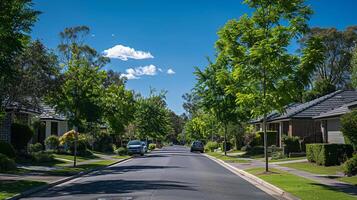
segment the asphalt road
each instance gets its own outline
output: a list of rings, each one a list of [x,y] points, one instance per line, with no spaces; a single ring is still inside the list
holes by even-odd
[[[244,200],[257,199],[273,199],[273,198],[218,164],[204,156],[197,153],[190,153],[188,149],[180,146],[171,146],[159,151],[155,151],[142,157],[137,157],[127,162],[115,165],[104,170],[90,174],[34,195],[28,199],[43,199],[50,200],[54,199],[59,200],[65,199],[106,200],[127,200],[146,199],[171,200],[182,199],[186,200],[190,199],[219,200],[235,200],[240,199]]]

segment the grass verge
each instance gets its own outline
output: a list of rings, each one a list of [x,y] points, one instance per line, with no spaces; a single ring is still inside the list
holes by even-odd
[[[77,174],[80,172],[90,170],[95,168],[102,167],[109,165],[117,161],[113,160],[101,160],[103,161],[99,161],[88,164],[79,165],[75,167],[65,167],[47,172],[48,175],[61,176],[69,176]]]
[[[271,174],[265,174],[263,168],[255,168],[247,170],[246,171],[282,189],[303,200],[312,200],[310,199],[317,200],[351,200],[356,198],[351,195],[339,191],[334,188],[326,186],[310,180],[294,175],[287,172],[279,171],[281,170],[271,169]]]
[[[207,154],[223,161],[231,163],[249,163],[250,161],[248,160],[242,159],[236,156],[230,156],[228,155],[226,156],[219,152],[207,152]]]
[[[63,159],[73,161],[74,157],[73,155],[63,154],[53,154],[55,158]],[[95,159],[100,159],[99,157],[94,155],[89,155],[91,156],[77,156],[77,162],[81,162],[86,160]]]
[[[324,166],[320,166],[315,164],[315,163],[306,162],[303,162],[299,163],[294,163],[284,164],[280,165],[283,166],[300,170],[316,174],[335,175],[343,171],[342,168],[342,166],[327,166],[329,167]]]
[[[5,199],[13,196],[17,194],[36,187],[41,186],[47,184],[44,182],[35,181],[23,180],[2,180],[0,183],[0,199]]]
[[[288,158],[278,159],[274,160],[272,159],[269,161],[273,163],[276,162],[289,161],[298,160],[302,160],[307,158],[304,156],[302,157],[296,157]]]
[[[337,180],[348,183],[352,184],[356,186],[357,186],[357,176],[353,176],[349,177],[345,176],[347,177],[342,177],[337,179]]]

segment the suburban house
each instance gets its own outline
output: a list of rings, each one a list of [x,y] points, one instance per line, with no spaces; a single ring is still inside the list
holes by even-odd
[[[64,115],[60,114],[59,114],[51,107],[46,105],[42,105],[41,108],[41,113],[39,116],[40,121],[37,133],[33,139],[33,143],[34,142],[44,143],[44,140],[51,135],[60,136],[69,131],[69,128],[68,121]]]
[[[11,142],[11,124],[15,122],[32,126],[37,122],[39,126],[36,126],[34,136],[30,142],[34,143],[38,142],[43,143],[46,138],[51,135],[61,136],[62,135],[69,130],[68,121],[63,115],[56,113],[54,109],[46,105],[41,105],[40,108],[36,109],[21,106],[17,104],[12,105],[7,107],[5,111],[6,111],[4,118],[0,123],[0,140],[2,141]]]
[[[281,147],[281,139],[283,135],[298,136],[306,142],[311,143],[319,142],[334,143],[344,143],[344,139],[340,130],[340,118],[341,116],[357,106],[357,90],[339,90],[308,102],[299,104],[300,103],[293,104],[286,106],[284,113],[279,113],[275,111],[267,115],[267,130],[276,131],[279,135],[277,143]],[[250,123],[254,124],[257,130],[261,131],[263,127],[262,125],[263,119],[259,118]]]

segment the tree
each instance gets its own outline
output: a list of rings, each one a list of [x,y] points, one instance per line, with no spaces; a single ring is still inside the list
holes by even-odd
[[[135,107],[135,101],[133,96],[133,92],[125,89],[124,85],[112,84],[107,88],[105,92],[104,103],[105,110],[104,117],[107,121],[114,135],[121,135],[125,132],[125,128],[129,123],[133,121],[134,117]]]
[[[185,102],[183,103],[183,107],[185,110],[189,118],[192,118],[196,114],[199,109],[199,107],[198,103],[200,100],[198,95],[193,92],[189,93],[185,93],[182,97],[183,98]]]
[[[351,60],[354,48],[355,48],[357,40],[357,26],[351,26],[346,28],[344,31],[340,31],[335,28],[321,28],[317,27],[313,28],[303,37],[301,41],[303,49],[306,46],[305,43],[307,41],[312,37],[318,37],[322,40],[323,46],[324,60],[321,64],[317,65],[313,76],[311,81],[312,85],[312,90],[305,94],[305,100],[310,100],[324,95],[334,91],[338,89],[346,88],[351,86]]]
[[[210,63],[208,67],[203,71],[202,71],[197,68],[195,73],[197,77],[198,82],[195,89],[196,89],[198,95],[201,99],[201,104],[206,111],[212,113],[219,122],[223,125],[224,131],[224,152],[226,156],[227,150],[227,140],[228,124],[232,122],[244,121],[247,116],[242,113],[238,112],[235,102],[235,95],[231,93],[225,93],[226,86],[230,84],[229,71],[228,66],[223,60],[217,59],[216,63]]]
[[[143,139],[148,137],[153,139],[158,140],[164,139],[167,134],[172,131],[168,109],[167,110],[165,99],[165,94],[161,93],[157,95],[152,92],[148,98],[140,97],[137,101],[135,116],[135,126],[139,136]]]
[[[355,48],[355,49],[352,56],[351,65],[352,70],[351,79],[352,85],[356,90],[357,88],[357,48]]]
[[[85,43],[85,39],[90,33],[89,27],[85,26],[77,26],[73,27],[69,27],[64,29],[64,31],[60,32],[61,43],[57,46],[62,56],[62,62],[66,67],[72,59],[74,55],[78,58],[80,58],[88,61],[91,66],[98,67],[100,68],[110,62],[110,59],[99,54],[96,50]],[[76,54],[72,53],[76,50]]]
[[[20,55],[24,47],[28,44],[30,39],[29,34],[34,23],[35,23],[40,12],[37,11],[32,8],[33,4],[32,4],[31,0],[7,0],[0,2],[0,70],[0,102],[2,102],[9,96],[7,92],[10,84],[14,83],[14,77],[16,77],[17,71],[13,67],[15,63],[16,58]],[[0,107],[0,113],[2,113],[6,105],[2,103]]]
[[[177,115],[176,113],[170,110],[169,111],[170,121],[172,128],[172,132],[167,135],[167,140],[174,143],[177,143],[178,141],[177,139],[179,134],[182,133],[184,126],[185,122],[184,120],[184,116]]]
[[[21,105],[35,108],[39,108],[40,104],[47,93],[55,90],[61,84],[60,67],[58,66],[57,57],[54,53],[50,52],[39,40],[32,42],[24,48],[22,53],[16,58],[13,68],[16,72],[16,75],[5,89],[7,94],[5,102],[5,106],[15,101]]]
[[[218,59],[224,59],[227,65],[232,67],[231,77],[233,77],[234,83],[226,88],[228,93],[234,93],[236,97],[236,102],[239,107],[245,107],[250,109],[253,116],[263,116],[264,138],[266,169],[268,172],[268,160],[266,126],[267,113],[274,110],[283,111],[285,106],[296,98],[308,82],[312,70],[314,69],[315,63],[321,62],[321,39],[313,37],[307,42],[307,46],[302,52],[301,56],[294,54],[288,52],[287,48],[292,40],[298,38],[308,30],[307,21],[312,12],[310,8],[304,4],[304,0],[277,1],[261,0],[245,0],[244,3],[248,5],[253,11],[252,16],[244,15],[238,20],[231,20],[218,32],[219,38],[216,44]]]

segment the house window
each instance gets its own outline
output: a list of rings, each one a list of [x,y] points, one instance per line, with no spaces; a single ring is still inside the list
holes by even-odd
[[[58,133],[58,122],[51,122],[51,135],[56,135],[57,137]]]

